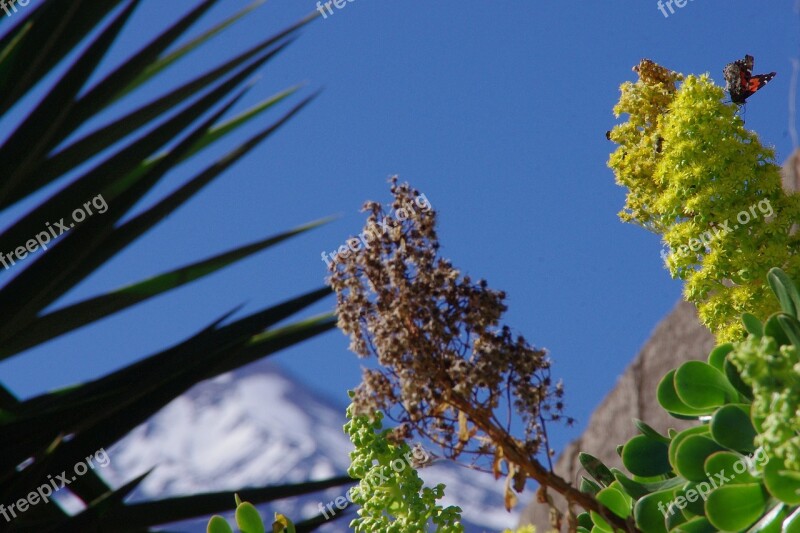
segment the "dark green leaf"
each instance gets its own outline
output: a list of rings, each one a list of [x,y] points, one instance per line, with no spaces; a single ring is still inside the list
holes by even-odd
[[[669,444],[670,439],[662,435],[650,426],[644,422],[638,419],[634,419],[634,424],[641,433],[645,436],[653,440],[658,441]]]
[[[622,456],[623,463],[630,472],[638,476],[650,477],[665,474],[672,470],[669,460],[668,453],[669,447],[665,442],[658,440],[651,439],[644,435],[638,435],[629,440],[625,445]]]
[[[101,61],[132,14],[139,0],[135,0],[124,9],[105,30],[101,32],[35,108],[3,144],[0,148],[0,175],[5,176],[0,185],[0,202],[9,196],[17,185],[25,180],[41,162],[48,152],[54,148],[64,137],[59,135],[59,131],[72,131],[77,125],[70,122],[69,116],[75,104],[75,98]]]
[[[0,116],[4,115],[14,105],[64,58],[115,8],[124,0],[72,0],[68,2],[62,2],[49,0],[38,5],[30,5],[28,9],[34,10],[24,23],[27,27],[18,45],[19,53],[15,54],[10,62],[4,63],[4,76],[0,77]],[[6,49],[9,43],[19,37],[23,27],[19,26],[0,38],[0,49]]]
[[[132,528],[151,527],[160,524],[181,521],[200,516],[235,510],[234,493],[229,491],[221,491],[150,501],[132,503],[116,509],[105,518],[106,523],[120,523]],[[354,480],[348,476],[338,476],[327,480],[244,489],[236,491],[243,500],[259,504],[312,493],[335,487],[339,487],[353,484]]]
[[[86,300],[52,312],[38,319],[12,339],[0,352],[5,356],[9,356],[110,315],[215,272],[253,254],[325,223],[327,219],[308,224],[258,242],[243,246],[196,263],[174,270],[91,299]]]
[[[605,464],[595,457],[585,452],[581,452],[578,457],[580,463],[586,470],[601,486],[606,487],[615,481],[614,476]]]

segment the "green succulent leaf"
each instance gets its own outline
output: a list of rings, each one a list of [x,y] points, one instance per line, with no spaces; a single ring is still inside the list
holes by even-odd
[[[676,493],[676,502],[680,503],[680,508],[684,515],[693,516],[702,516],[705,514],[704,507],[705,498],[712,488],[707,481],[699,482],[689,481],[682,486],[680,490]]]
[[[720,371],[724,371],[723,365],[728,354],[734,349],[734,345],[731,343],[725,343],[715,347],[709,354],[707,361],[709,365]]]
[[[233,533],[233,530],[225,519],[221,516],[215,514],[210,520],[207,526],[207,533]]]
[[[673,533],[716,533],[717,529],[703,516],[697,516],[685,522],[675,529]]]
[[[768,273],[768,282],[772,290],[777,297],[784,312],[800,320],[800,293],[798,293],[797,287],[785,272],[778,268],[772,268]]]
[[[760,337],[764,335],[763,325],[759,319],[754,315],[750,313],[744,313],[742,316],[742,321],[744,325],[747,332],[753,335]]]
[[[615,486],[613,486],[604,489],[599,492],[596,497],[597,501],[605,505],[608,509],[621,518],[628,518],[631,513],[631,500],[629,496]],[[595,525],[605,531],[613,532],[614,528],[609,525],[600,515],[593,511],[589,513]]]
[[[757,434],[750,419],[750,406],[746,404],[729,404],[719,408],[714,414],[710,423],[710,430],[712,438],[722,446],[743,453],[752,453],[755,449],[754,440]]]
[[[800,504],[800,480],[793,476],[794,472],[787,470],[783,461],[779,458],[772,456],[764,466],[763,478],[766,488],[772,496],[786,503],[793,505]]]
[[[668,531],[673,531],[678,528],[688,520],[687,514],[685,510],[677,506],[672,512],[667,512],[665,520],[665,525]]]
[[[235,515],[238,528],[240,529],[242,533],[265,533],[264,524],[258,511],[253,505],[248,502],[243,502],[237,506]]]
[[[672,468],[669,461],[669,445],[660,440],[655,440],[643,435],[638,435],[629,440],[625,445],[623,450],[622,459],[623,463],[628,470],[635,475],[648,477],[669,473]]]
[[[706,480],[708,477],[704,467],[707,458],[714,453],[725,449],[711,438],[703,435],[690,435],[681,441],[677,447],[675,456],[676,460],[674,466],[677,472],[688,480],[699,482]]]
[[[677,370],[674,377],[675,383],[675,389],[678,396],[685,404],[695,409],[712,409],[737,400],[738,394],[728,381],[723,373],[706,363],[698,361],[688,361],[680,366]]]
[[[723,531],[741,531],[745,530],[755,523],[765,513],[769,497],[762,484],[727,485],[720,487],[712,492],[706,501],[706,516],[714,526]]]
[[[750,471],[750,467],[749,463],[751,459],[729,451],[721,451],[709,455],[704,466],[706,472],[714,474],[718,473],[728,480],[726,483],[738,484],[753,483],[760,482],[760,478],[753,475]]]
[[[691,407],[684,402],[678,395],[674,381],[676,370],[672,370],[663,377],[658,386],[657,391],[657,399],[659,403],[663,408],[674,416],[679,415],[686,417],[692,417],[696,418],[710,413],[711,409],[699,409]]]
[[[677,450],[681,443],[687,438],[693,435],[710,435],[710,431],[707,425],[703,424],[698,426],[691,427],[676,434],[672,439],[669,448],[669,457],[670,463],[674,466],[677,461]]]
[[[668,513],[669,506],[674,500],[676,491],[673,489],[669,489],[650,494],[638,500],[634,507],[634,511],[635,523],[640,530],[650,533],[667,533],[666,522],[666,513]]]

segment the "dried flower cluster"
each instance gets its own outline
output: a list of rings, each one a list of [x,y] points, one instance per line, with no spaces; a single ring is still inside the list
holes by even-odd
[[[677,90],[675,84],[679,81],[683,80],[683,75],[666,68],[647,58],[643,58],[640,62],[631,69],[638,74],[643,83],[650,85],[662,85],[667,92],[673,93]]]
[[[337,294],[338,327],[352,338],[351,350],[363,357],[375,355],[381,367],[366,370],[353,402],[357,413],[368,415],[380,409],[400,424],[395,438],[404,439],[415,433],[438,443],[450,459],[471,453],[475,460],[489,456],[496,466],[502,456],[479,420],[510,433],[513,412],[521,417],[526,435],[520,443],[532,458],[546,446],[545,422],[562,418],[562,385],[552,383],[549,374],[550,362],[545,351],[529,346],[523,337],[514,337],[507,326],[500,326],[500,317],[506,309],[503,292],[491,290],[483,279],[475,283],[467,276],[462,276],[447,260],[436,257],[439,245],[435,229],[436,215],[434,209],[414,210],[418,192],[392,178],[393,209],[409,214],[404,220],[395,220],[388,231],[376,231],[378,224],[387,222],[381,203],[368,202],[363,209],[369,213],[365,233],[375,236],[367,247],[331,265],[330,284]]]

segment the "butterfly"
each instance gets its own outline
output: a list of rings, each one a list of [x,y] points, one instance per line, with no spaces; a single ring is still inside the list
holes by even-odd
[[[762,88],[775,77],[776,72],[772,72],[768,74],[763,74],[753,75],[752,70],[754,63],[754,57],[750,55],[746,55],[744,59],[735,61],[726,65],[723,70],[723,74],[726,81],[726,89],[730,94],[732,102],[739,104],[744,104],[746,99]]]

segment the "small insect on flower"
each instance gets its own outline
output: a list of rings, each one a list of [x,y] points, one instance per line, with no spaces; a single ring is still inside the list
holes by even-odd
[[[775,77],[776,72],[772,72],[768,74],[763,74],[753,75],[752,70],[754,63],[754,57],[750,55],[746,55],[744,59],[735,61],[725,66],[723,73],[726,83],[726,89],[730,94],[732,102],[740,105],[745,103],[746,99],[762,88]]]

